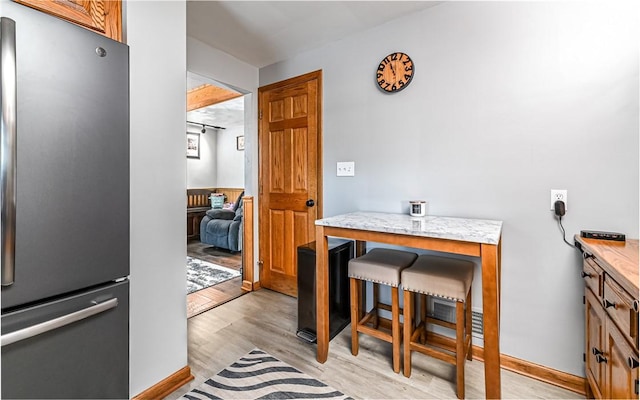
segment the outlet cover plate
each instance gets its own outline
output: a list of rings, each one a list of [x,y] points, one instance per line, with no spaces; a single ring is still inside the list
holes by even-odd
[[[565,211],[568,210],[568,197],[567,190],[563,190],[551,189],[550,200],[550,210],[553,211],[555,210],[555,201],[560,200],[562,200],[565,204]]]

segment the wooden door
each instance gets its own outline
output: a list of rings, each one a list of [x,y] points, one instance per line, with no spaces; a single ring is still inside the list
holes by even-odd
[[[315,240],[315,220],[321,216],[319,183],[321,179],[320,128],[321,70],[259,88],[259,167],[260,171],[259,194],[260,257],[261,265],[260,278],[262,286],[291,296],[297,296],[297,247]]]
[[[51,15],[62,18],[95,31],[108,37],[118,41],[122,41],[122,7],[121,0],[58,0],[54,1],[48,0],[15,0],[17,2],[44,12]]]

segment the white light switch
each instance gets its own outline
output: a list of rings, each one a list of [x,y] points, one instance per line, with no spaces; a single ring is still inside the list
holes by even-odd
[[[337,162],[337,176],[355,176],[355,162]]]

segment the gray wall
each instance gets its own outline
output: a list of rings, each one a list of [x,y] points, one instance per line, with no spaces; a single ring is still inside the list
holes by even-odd
[[[322,68],[323,74],[324,216],[357,210],[407,212],[408,199],[427,199],[430,214],[503,220],[501,353],[577,375],[583,376],[583,284],[579,276],[580,260],[578,252],[563,243],[562,236],[550,207],[550,189],[568,189],[568,212],[563,221],[569,237],[581,229],[613,230],[638,238],[638,9],[636,4],[569,2],[448,2],[260,70],[260,86]],[[393,51],[404,51],[413,58],[417,71],[411,86],[396,95],[381,94],[373,81],[379,60]],[[355,178],[336,177],[336,161],[355,161]],[[480,307],[480,278],[476,274],[474,303]],[[617,200],[608,199],[615,192]]]
[[[216,157],[218,165],[216,179],[218,187],[229,188],[244,188],[244,151],[237,151],[236,137],[245,135],[244,129],[244,125],[238,126],[230,126],[225,130],[219,131],[217,141]]]
[[[218,135],[216,131],[210,129],[204,134],[200,134],[200,159],[190,158],[186,158],[187,170],[187,189],[196,188],[218,187],[217,181],[218,165],[216,154],[217,150]],[[187,131],[191,133],[200,133],[200,129],[187,123]]]
[[[244,187],[244,152],[236,149],[236,137],[244,134],[244,126],[231,126],[224,130],[217,130],[208,129],[206,134],[200,136],[201,146],[199,159],[187,158],[187,188],[202,188],[213,187],[240,188]],[[197,127],[187,126],[188,132],[201,133]]]
[[[184,0],[169,1],[126,1],[126,40],[130,47],[131,225],[130,376],[130,395],[134,396],[163,380],[187,365],[187,341],[185,281],[186,238],[185,211],[186,204],[185,121],[186,97],[186,4]]]

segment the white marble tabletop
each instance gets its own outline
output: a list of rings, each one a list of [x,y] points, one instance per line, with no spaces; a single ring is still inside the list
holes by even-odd
[[[414,217],[407,214],[359,211],[320,219],[315,221],[315,225],[390,233],[463,241],[488,244],[499,244],[503,221],[495,220],[476,219],[436,216]]]

